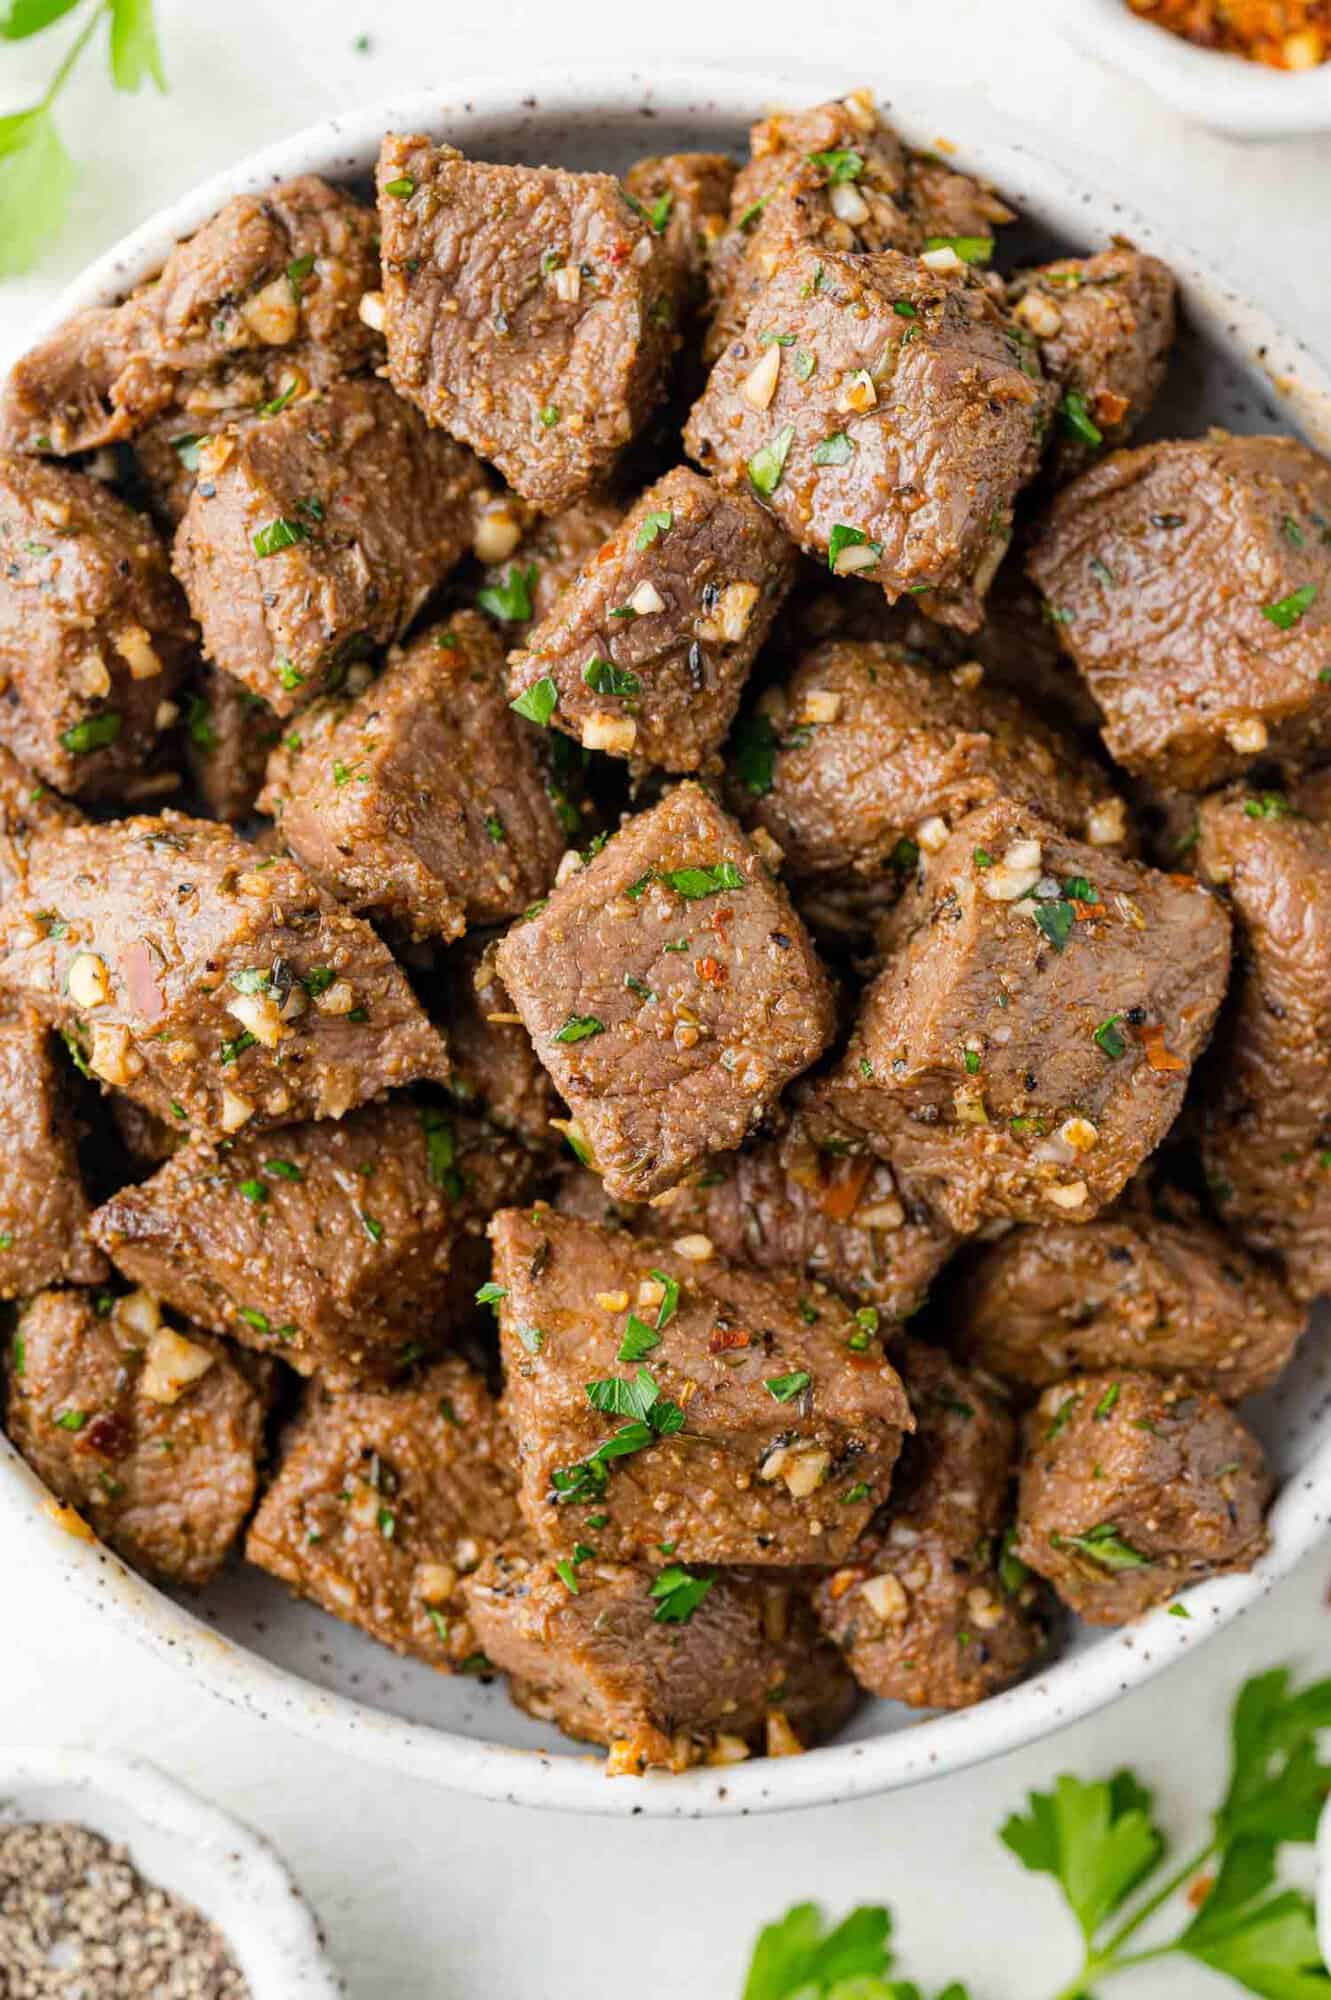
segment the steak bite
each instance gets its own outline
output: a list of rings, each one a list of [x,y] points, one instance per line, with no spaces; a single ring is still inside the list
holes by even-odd
[[[398,1085],[448,1076],[447,1048],[415,1002],[402,972],[369,926],[332,903],[287,856],[261,859],[229,828],[169,813],[44,832],[31,842],[25,885],[0,911],[0,984],[59,1029],[93,1074],[167,1120],[177,1119],[216,1139],[253,1122],[256,1128],[340,1115]]]
[[[515,510],[529,511],[510,494],[509,528],[502,532],[492,524],[479,530],[477,540],[488,566],[483,587],[476,594],[477,607],[500,624],[507,646],[524,646],[533,627],[550,616],[565,589],[571,586],[583,566],[611,539],[624,514],[623,505],[606,495],[592,494],[550,516],[532,516],[523,526]]]
[[[834,639],[803,656],[784,685],[767,691],[738,735],[733,768],[745,823],[762,825],[774,837],[793,876],[815,896],[838,892],[847,907],[861,906],[866,919],[893,902],[913,875],[920,849],[936,852],[957,819],[1000,796],[1027,806],[1066,832],[1099,847],[1121,847],[1127,836],[1126,812],[1098,767],[1011,695],[985,686],[981,670],[970,664],[949,673],[927,665],[900,646]]]
[[[1256,1251],[1279,1256],[1292,1293],[1305,1302],[1331,1289],[1331,819],[1324,787],[1314,780],[1289,794],[1235,791],[1208,799],[1201,805],[1197,861],[1206,880],[1224,887],[1237,924],[1240,951],[1233,1002],[1222,1022],[1203,1104],[1202,1149],[1209,1190],[1223,1227]]]
[[[283,1435],[279,1467],[250,1528],[245,1551],[248,1560],[283,1580],[296,1592],[402,1654],[414,1656],[442,1671],[473,1671],[481,1666],[461,1582],[517,1525],[509,1442],[484,1382],[460,1360],[447,1358],[409,1387],[331,1395],[311,1384],[301,1411]]]
[[[33,838],[46,829],[80,824],[83,817],[78,808],[55,794],[0,744],[0,903],[21,888],[26,878],[28,852]]]
[[[150,419],[174,407],[203,414],[213,402],[257,406],[283,390],[290,374],[319,386],[377,361],[383,344],[360,316],[361,296],[378,282],[375,216],[367,206],[312,176],[301,176],[256,195],[237,196],[169,255],[161,272],[118,305],[79,312],[15,363],[0,408],[0,436],[12,449],[69,454],[134,436]],[[194,431],[210,430],[208,421],[195,421]]]
[[[194,1140],[141,1185],[125,1187],[96,1212],[93,1234],[125,1275],[211,1330],[280,1356],[301,1374],[319,1373],[334,1387],[389,1376],[472,1315],[475,1290],[487,1273],[484,1226],[495,1206],[524,1198],[532,1169],[523,1149],[472,1120],[456,1120],[439,1109],[400,1102],[368,1107],[340,1122],[327,1120],[243,1138],[215,1152],[206,1140]]]
[[[517,1443],[522,1511],[540,1543],[559,1555],[573,1554],[590,1535],[607,1561],[644,1561],[664,1542],[681,1562],[788,1564],[842,1561],[887,1491],[903,1433],[913,1425],[905,1394],[874,1333],[829,1294],[812,1323],[800,1309],[798,1281],[766,1278],[716,1259],[703,1239],[686,1235],[670,1247],[538,1209],[502,1211],[490,1224],[505,1374],[504,1411]]]
[[[191,1327],[184,1334],[163,1321],[155,1302],[142,1292],[118,1299],[74,1291],[43,1291],[21,1313],[10,1354],[6,1429],[15,1446],[60,1502],[84,1514],[99,1536],[135,1567],[178,1584],[202,1586],[221,1568],[254,1504],[269,1380],[266,1364],[254,1363]]]
[[[812,1063],[833,1036],[834,1016],[831,988],[789,900],[733,823],[700,787],[681,784],[650,810],[627,821],[602,851],[555,890],[542,910],[509,932],[498,948],[497,967],[545,1065],[577,1121],[593,1162],[614,1197],[641,1201],[673,1185],[709,1154],[730,1149],[758,1124],[788,1081]]]
[[[833,1648],[820,1638],[806,1599],[792,1580],[689,1571],[676,1562],[662,1562],[655,1577],[586,1552],[577,1563],[555,1563],[521,1541],[492,1553],[462,1586],[475,1632],[487,1658],[511,1676],[511,1694],[522,1708],[575,1738],[608,1747],[607,1775],[742,1761],[753,1747],[786,1756],[833,1733],[854,1706],[854,1689]]]
[[[795,575],[796,552],[780,528],[746,493],[729,493],[682,465],[648,488],[608,542],[582,568],[551,612],[531,629],[524,649],[510,656],[510,692],[527,707],[555,691],[549,719],[584,745],[678,772],[697,770],[716,750],[731,725],[745,678]]]
[[[611,176],[473,162],[427,138],[389,133],[382,143],[378,172],[385,314],[390,380],[399,394],[499,468],[508,484],[546,513],[557,512],[601,482],[652,406],[673,346],[677,273],[667,245],[632,208]]]
[[[472,933],[441,961],[439,982],[430,989],[429,1000],[446,1025],[452,1067],[447,1088],[465,1109],[482,1112],[497,1128],[512,1133],[537,1152],[549,1150],[556,1138],[550,1125],[560,1108],[559,1100],[496,968],[497,938]]]
[[[202,663],[183,705],[185,754],[197,794],[211,817],[231,823],[241,822],[251,815],[263,783],[269,756],[281,737],[282,724],[267,703],[229,675]]]
[[[107,1277],[107,1266],[88,1236],[88,1208],[81,1182],[72,1117],[63,1096],[49,1032],[31,1011],[0,1019],[0,1299],[25,1297],[62,1280],[93,1284]]]
[[[1023,1221],[1088,1220],[1111,1201],[1164,1136],[1180,1108],[1189,1073],[1211,1030],[1229,971],[1229,926],[1220,904],[1189,877],[1168,876],[1074,842],[1023,808],[1001,799],[962,820],[892,918],[889,961],[866,994],[845,1057],[815,1093],[817,1102],[914,1182],[956,1230],[969,1232],[989,1217]]]
[[[984,1698],[1016,1679],[1043,1649],[1046,1633],[1038,1613],[1037,1592],[1023,1566],[1000,1554],[1016,1445],[1016,1426],[1009,1410],[990,1384],[925,1343],[904,1338],[895,1350],[918,1428],[905,1446],[891,1496],[844,1566],[825,1575],[817,1584],[813,1602],[823,1629],[842,1649],[855,1679],[872,1694],[918,1707],[962,1708]]]
[[[1014,500],[1036,469],[1052,397],[1032,350],[1023,346],[983,280],[960,264],[942,271],[895,252],[856,258],[804,247],[781,263],[754,301],[743,332],[727,345],[688,421],[684,440],[691,457],[725,483],[757,491],[795,541],[841,576],[857,575],[881,585],[891,603],[907,593],[920,595],[920,607],[946,625],[973,632],[981,624],[983,599],[1010,540]]]
[[[710,255],[726,229],[737,168],[732,158],[720,153],[685,152],[644,158],[634,163],[624,176],[624,187],[631,201],[656,236],[664,238],[666,251],[677,268],[684,305],[695,306],[705,296]]]
[[[1331,744],[1331,685],[1323,677],[1331,634],[1331,545],[1324,528],[1331,511],[1331,463],[1292,438],[1211,435],[1205,439],[1151,445],[1115,455],[1082,476],[1055,499],[1027,563],[1067,650],[1103,713],[1103,738],[1114,760],[1163,789],[1204,790],[1265,756],[1300,758]]]
[[[1052,469],[1059,480],[1073,476],[1102,451],[1124,445],[1150,409],[1162,385],[1175,332],[1175,282],[1169,266],[1122,243],[1086,258],[1066,258],[1020,273],[1008,288],[1013,317],[1037,340],[1045,372],[1061,392],[1058,431],[1051,452]]]
[[[1014,1384],[1039,1390],[1081,1369],[1124,1367],[1188,1381],[1234,1403],[1269,1386],[1288,1363],[1306,1319],[1274,1275],[1203,1218],[1196,1204],[1176,1189],[1155,1200],[1128,1201],[1086,1225],[1052,1223],[1014,1231],[983,1251],[952,1307],[960,1351],[973,1363]]]
[[[870,1308],[865,1320],[903,1321],[916,1311],[955,1246],[956,1237],[914,1190],[897,1181],[890,1167],[866,1154],[850,1156],[819,1151],[796,1127],[781,1141],[772,1140],[710,1158],[706,1171],[647,1205],[621,1208],[610,1201],[595,1174],[583,1171],[562,1181],[555,1203],[561,1211],[630,1228],[635,1235],[668,1240],[700,1233],[721,1257],[765,1272],[797,1275],[802,1280],[801,1313],[812,1324],[817,1318],[822,1294],[830,1289],[855,1308]]]
[[[171,699],[193,653],[195,636],[162,547],[150,523],[90,476],[27,458],[0,454],[0,740],[23,763],[58,790],[80,798],[124,800],[162,789],[161,754],[178,711]]]
[[[547,794],[536,733],[511,713],[505,694],[503,654],[491,628],[479,614],[462,610],[448,624],[429,629],[392,657],[378,677],[349,703],[328,702],[305,714],[274,756],[259,808],[279,818],[282,838],[320,886],[355,909],[421,939],[459,937],[469,924],[492,924],[517,916],[550,886],[564,849],[564,834]]]
[[[1271,1485],[1258,1441],[1217,1397],[1185,1382],[1168,1383],[1153,1375],[1128,1371],[1077,1375],[1047,1389],[1026,1421],[1015,1553],[1046,1579],[1075,1614],[1094,1625],[1124,1624],[1206,1576],[1251,1568],[1268,1544],[1263,1512]]]
[[[223,431],[201,447],[199,480],[176,536],[174,561],[212,660],[285,716],[344,675],[349,661],[401,637],[438,584],[472,546],[474,497],[485,482],[473,455],[430,428],[381,381],[345,381],[262,422]]]

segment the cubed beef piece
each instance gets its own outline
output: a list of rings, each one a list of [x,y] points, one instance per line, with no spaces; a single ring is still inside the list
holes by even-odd
[[[171,698],[194,652],[195,635],[162,546],[151,524],[92,477],[24,457],[0,455],[0,738],[14,755],[56,789],[81,798],[132,799],[175,782],[159,769],[178,710]]]
[[[518,915],[551,886],[566,840],[547,793],[535,731],[511,712],[505,690],[503,652],[491,626],[479,614],[464,610],[393,655],[365,691],[347,703],[328,702],[301,717],[275,754],[259,807],[279,819],[281,836],[315,881],[341,901],[417,939],[459,937],[469,924],[493,924]]]
[[[1219,1397],[1185,1382],[1170,1383],[1150,1374],[1126,1371],[1077,1375],[1047,1389],[1026,1421],[1019,1493],[1017,1555],[1052,1584],[1060,1598],[1083,1620],[1096,1625],[1124,1624],[1190,1584],[1217,1573],[1250,1569],[1267,1545],[1264,1511],[1271,1486],[1260,1445]]]
[[[447,1048],[414,999],[405,977],[370,927],[325,896],[289,857],[262,859],[229,828],[171,813],[45,832],[31,842],[26,882],[0,912],[0,983],[59,1029],[92,1073],[166,1119],[180,1118],[212,1137],[315,1117],[336,1117],[397,1085],[448,1076]]]
[[[481,1665],[461,1582],[517,1525],[511,1445],[482,1379],[459,1360],[448,1358],[408,1387],[333,1395],[312,1384],[302,1410],[283,1436],[278,1471],[257,1512],[245,1545],[248,1560],[277,1576],[299,1594],[401,1653],[417,1657],[441,1671],[473,1671]]]
[[[930,616],[969,631],[981,623],[983,598],[1010,540],[1014,498],[1036,469],[1051,398],[1033,350],[1024,347],[983,281],[959,262],[939,272],[896,252],[856,258],[803,248],[781,263],[754,302],[743,332],[728,344],[688,422],[684,440],[691,456],[725,482],[757,491],[804,550],[826,560],[834,575],[877,581],[891,602],[910,592]]]
[[[963,819],[895,913],[895,949],[865,996],[846,1054],[819,1093],[836,1116],[914,1181],[956,1229],[968,1232],[989,1216],[1034,1222],[1088,1219],[1115,1197],[1171,1126],[1224,994],[1229,968],[1229,925],[1220,903],[1191,878],[1168,876],[1072,841],[1036,816],[1002,799]]]
[[[622,1206],[612,1203],[599,1179],[588,1170],[566,1177],[555,1198],[561,1211],[627,1227],[637,1235],[672,1240],[683,1235],[702,1235],[722,1257],[765,1271],[794,1274],[802,1279],[801,1312],[813,1324],[824,1292],[830,1289],[865,1314],[865,1325],[904,1320],[917,1310],[955,1246],[955,1235],[914,1191],[897,1180],[889,1166],[865,1153],[850,1156],[818,1150],[796,1126],[786,1137],[711,1158],[705,1170],[651,1204]]]
[[[1175,331],[1175,282],[1169,266],[1124,244],[1085,258],[1065,258],[1020,274],[1008,289],[1014,317],[1037,340],[1045,371],[1061,392],[1058,432],[1050,455],[1056,478],[1069,479],[1102,451],[1124,445],[1151,407],[1163,383]]]
[[[645,158],[634,163],[624,177],[624,187],[655,235],[661,236],[679,275],[683,304],[693,307],[705,296],[711,253],[726,229],[737,168],[731,157],[719,153],[687,152]]]
[[[1290,1360],[1306,1318],[1274,1274],[1203,1217],[1196,1203],[1179,1189],[1161,1188],[1153,1199],[1133,1198],[1088,1224],[1055,1224],[1015,1230],[984,1250],[949,1309],[955,1337],[965,1357],[1011,1383],[1039,1390],[1080,1369],[1122,1367],[1186,1379],[1232,1403],[1268,1387]]]
[[[428,997],[445,1021],[452,1068],[447,1088],[460,1105],[481,1112],[500,1129],[511,1132],[537,1151],[550,1149],[557,1138],[550,1125],[560,1109],[558,1097],[500,977],[496,963],[497,938],[474,933],[441,960],[438,979]]]
[[[72,1118],[65,1100],[48,1030],[31,1011],[0,1018],[0,1300],[26,1296],[62,1280],[92,1284],[106,1277],[108,1268],[88,1236],[88,1208],[81,1181]]]
[[[550,613],[532,628],[524,648],[510,657],[510,691],[528,713],[534,708],[585,746],[628,757],[638,766],[658,766],[674,772],[697,770],[716,750],[731,724],[748,671],[794,578],[797,553],[779,526],[746,493],[726,491],[686,467],[678,467],[646,491],[605,546],[586,563]]]
[[[581,570],[610,540],[624,515],[624,505],[606,495],[592,494],[549,517],[535,516],[523,523],[525,510],[512,494],[494,503],[483,518],[476,538],[483,558],[489,565],[476,601],[479,608],[501,625],[505,643],[511,647],[524,645],[533,627],[549,617],[563,592],[572,585]]]
[[[1294,1295],[1305,1301],[1331,1290],[1331,801],[1316,781],[1290,793],[1236,790],[1204,801],[1196,859],[1206,879],[1224,888],[1234,914],[1240,947],[1234,999],[1221,1024],[1203,1100],[1203,1156],[1209,1190],[1223,1226],[1254,1250],[1279,1256]]]
[[[263,783],[269,756],[281,738],[283,724],[266,702],[231,676],[202,663],[183,704],[185,754],[196,792],[211,816],[232,823],[249,818]]]
[[[539,1208],[502,1211],[491,1224],[506,1382],[503,1405],[517,1444],[522,1512],[543,1546],[565,1556],[589,1538],[608,1560],[647,1560],[663,1541],[682,1562],[789,1564],[841,1561],[888,1489],[902,1434],[913,1423],[901,1384],[875,1335],[829,1293],[812,1322],[800,1311],[798,1280],[766,1277],[716,1258],[704,1240],[689,1236],[659,1244]]]
[[[95,1237],[128,1277],[211,1330],[280,1356],[301,1374],[319,1373],[334,1386],[389,1377],[472,1315],[475,1290],[487,1274],[484,1226],[497,1205],[524,1198],[532,1170],[524,1150],[474,1121],[401,1101],[367,1108],[349,1117],[288,1127],[280,1134],[247,1136],[218,1151],[197,1140],[169,1159],[149,1181],[121,1189],[94,1217]]]
[[[425,137],[387,134],[378,168],[384,291],[390,377],[396,391],[499,468],[509,485],[545,512],[556,512],[602,481],[652,405],[674,343],[676,273],[667,245],[631,207],[611,176],[473,162]]]
[[[10,1354],[6,1429],[15,1446],[61,1502],[85,1515],[100,1537],[135,1567],[183,1585],[202,1585],[221,1568],[254,1504],[270,1378],[267,1364],[255,1362],[191,1327],[184,1334],[163,1321],[155,1302],[142,1292],[121,1299],[70,1291],[44,1291],[27,1306],[18,1323]]]
[[[650,810],[628,821],[602,851],[555,890],[542,910],[507,934],[497,952],[498,969],[543,1061],[583,1131],[595,1166],[616,1198],[644,1199],[676,1183],[706,1155],[731,1148],[761,1119],[789,1080],[811,1064],[833,1036],[834,1016],[830,984],[788,899],[734,824],[700,787],[681,784]]]
[[[11,448],[72,453],[135,435],[146,422],[174,406],[188,412],[192,395],[205,407],[217,395],[230,404],[256,406],[284,390],[287,376],[321,385],[377,360],[383,344],[358,314],[362,295],[379,282],[374,211],[313,176],[302,176],[259,194],[237,196],[169,256],[161,273],[117,306],[93,308],[76,315],[16,363],[0,406],[0,436]],[[207,420],[181,423],[181,430],[211,430]]]
[[[768,690],[738,734],[730,766],[742,818],[773,835],[792,874],[814,894],[839,890],[846,905],[861,905],[866,923],[894,902],[913,874],[921,850],[936,851],[960,816],[1000,796],[1028,806],[1061,829],[1099,847],[1121,847],[1127,836],[1126,812],[1099,768],[1010,694],[988,687],[976,665],[941,672],[895,645],[833,640],[802,657],[785,685]]]
[[[1002,1556],[1017,1426],[1007,1406],[986,1381],[922,1342],[903,1338],[894,1349],[918,1428],[905,1446],[891,1497],[844,1565],[820,1579],[813,1602],[824,1630],[841,1648],[856,1680],[873,1694],[917,1707],[963,1708],[1015,1680],[1044,1647],[1037,1589],[1022,1565]]]
[[[995,227],[1016,221],[1015,212],[988,184],[962,172],[935,154],[910,152],[906,155],[906,178],[901,200],[915,227],[925,254],[950,248],[964,261],[986,265],[993,253]]]
[[[1104,741],[1115,760],[1165,789],[1202,790],[1270,755],[1302,757],[1331,744],[1331,684],[1323,678],[1331,635],[1331,463],[1290,437],[1212,437],[1154,445],[1113,455],[1060,493],[1042,524],[1027,564],[1065,646],[1102,712]]]
[[[834,1649],[819,1635],[806,1598],[792,1580],[692,1571],[661,1558],[656,1575],[608,1562],[587,1551],[577,1563],[553,1562],[520,1542],[493,1554],[463,1585],[473,1625],[487,1658],[511,1675],[513,1696],[524,1709],[575,1738],[608,1746],[610,1776],[742,1761],[753,1747],[789,1755],[829,1735],[845,1720],[854,1704],[854,1688]]]
[[[344,673],[349,661],[401,636],[440,581],[472,545],[472,500],[484,478],[471,453],[428,426],[381,381],[348,380],[265,421],[221,432],[202,447],[199,481],[176,537],[174,560],[212,660],[285,716]]]
[[[0,903],[21,887],[26,877],[28,851],[33,837],[42,830],[79,824],[83,818],[78,808],[57,795],[0,744]]]

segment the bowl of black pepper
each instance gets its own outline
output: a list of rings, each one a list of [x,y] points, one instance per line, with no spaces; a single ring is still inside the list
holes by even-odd
[[[327,1958],[318,1921],[275,1849],[249,1828],[144,1761],[59,1749],[0,1753],[0,1972],[11,2000],[151,2000],[168,1991],[184,2000],[334,2000],[346,1991]]]

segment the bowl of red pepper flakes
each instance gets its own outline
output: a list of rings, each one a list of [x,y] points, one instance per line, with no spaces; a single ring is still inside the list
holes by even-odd
[[[1235,138],[1276,138],[1331,131],[1331,0],[1056,0],[1050,16],[1081,49],[1141,82],[1182,115]]]

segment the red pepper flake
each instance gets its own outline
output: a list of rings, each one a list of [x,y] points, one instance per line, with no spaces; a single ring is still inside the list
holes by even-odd
[[[1185,1060],[1167,1049],[1164,1040],[1164,1030],[1161,1025],[1151,1024],[1141,1029],[1141,1038],[1148,1065],[1153,1071],[1164,1073],[1184,1072],[1187,1068]]]
[[[1078,900],[1072,903],[1075,921],[1084,922],[1097,918],[1107,917],[1108,909],[1104,902],[1086,903]]]
[[[710,955],[694,961],[694,970],[699,979],[715,988],[725,984],[728,977],[728,971],[725,965]]]
[[[719,1321],[712,1329],[709,1335],[708,1346],[709,1353],[715,1354],[746,1348],[751,1345],[751,1337],[748,1331]]]
[[[119,1415],[103,1413],[94,1417],[84,1430],[79,1441],[84,1447],[107,1457],[121,1457],[129,1450],[131,1442],[128,1426]]]

